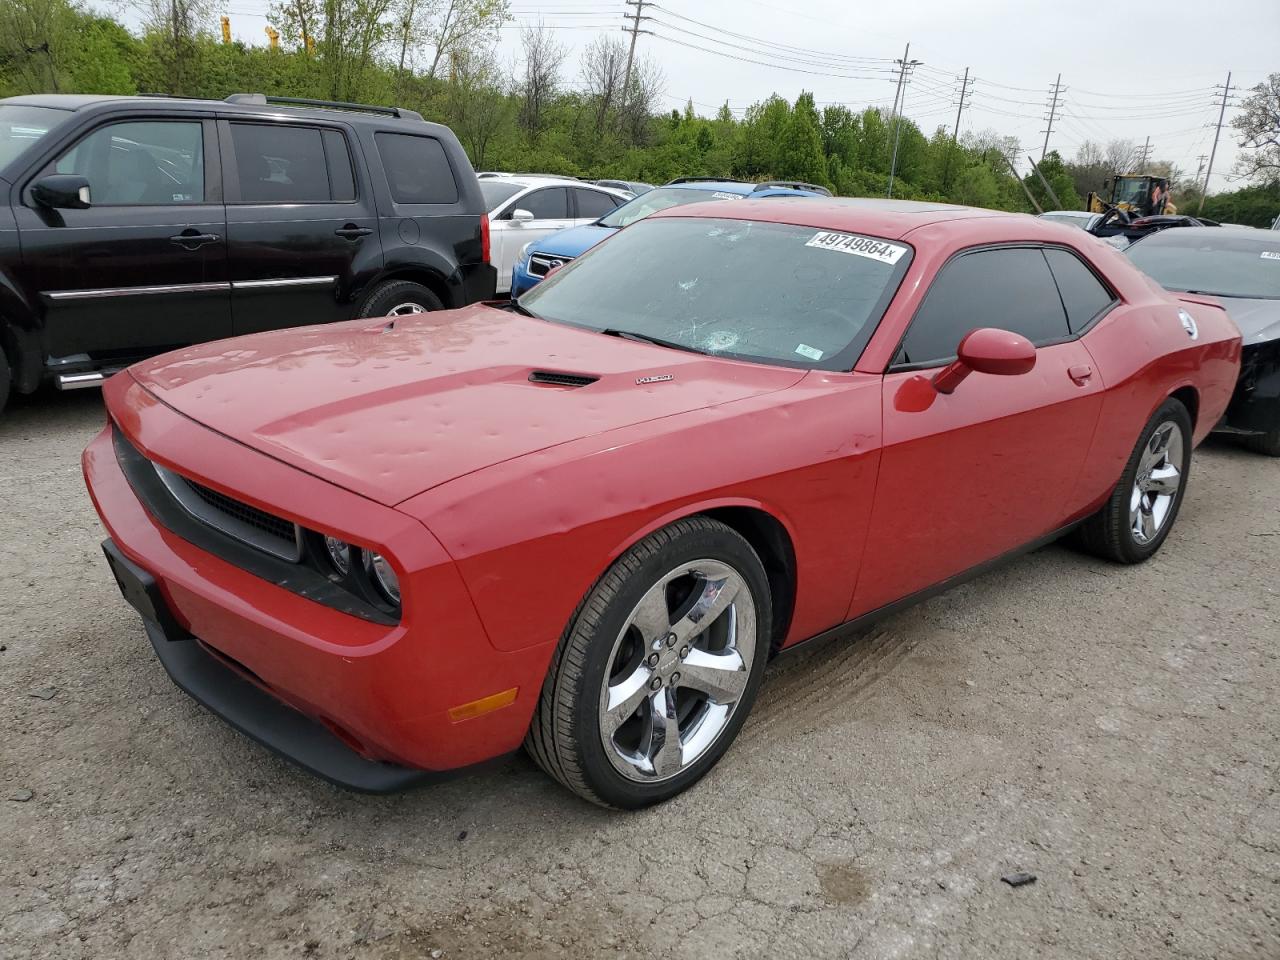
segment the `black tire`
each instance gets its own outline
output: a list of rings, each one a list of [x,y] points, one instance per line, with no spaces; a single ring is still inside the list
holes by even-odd
[[[1176,521],[1188,482],[1192,451],[1192,422],[1186,407],[1176,399],[1170,398],[1163,403],[1143,428],[1139,439],[1111,496],[1100,511],[1085,521],[1075,532],[1074,541],[1085,551],[1117,563],[1132,564],[1144,562],[1160,548]],[[1144,454],[1153,445],[1158,429],[1162,435],[1165,424],[1171,424],[1180,434],[1181,447],[1180,464],[1174,464],[1180,472],[1180,482],[1161,524],[1153,536],[1142,542],[1134,530],[1131,521],[1131,505],[1140,465]]]
[[[443,309],[443,304],[435,294],[423,285],[411,281],[391,280],[378,285],[362,303],[357,315],[361,318],[371,318],[387,316],[398,307],[405,305],[415,305],[423,311],[429,312]]]
[[[1244,446],[1253,451],[1271,457],[1280,457],[1280,424],[1278,424],[1265,433],[1246,436],[1243,440]]]
[[[698,516],[681,520],[656,532],[631,548],[606,571],[574,613],[554,655],[525,743],[526,750],[542,769],[584,799],[609,808],[636,809],[664,801],[690,787],[714,766],[735,738],[754,702],[770,648],[771,599],[764,567],[749,543],[731,528],[710,518]],[[742,577],[755,605],[755,634],[746,684],[727,723],[709,747],[670,779],[644,783],[621,775],[607,755],[601,732],[600,700],[616,641],[643,596],[668,573],[684,563],[710,559],[729,566]]]

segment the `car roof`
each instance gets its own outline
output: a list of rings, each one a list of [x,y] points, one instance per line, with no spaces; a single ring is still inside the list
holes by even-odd
[[[1076,218],[1088,218],[1098,215],[1090,211],[1068,210],[1048,210],[1039,215],[1043,217],[1056,216],[1066,216]]]
[[[575,186],[616,195],[621,195],[622,191],[590,182],[567,178],[544,176],[524,176],[502,175],[482,178],[487,182],[507,183],[524,188],[552,186]]]
[[[861,198],[778,197],[766,203],[710,202],[675,207],[653,214],[654,218],[699,217],[750,220],[809,226],[814,228],[865,233],[883,237],[900,238],[920,227],[933,224],[1003,218],[1029,225],[1034,224],[1038,231],[1072,231],[1077,229],[1041,221],[1031,216],[957,205],[897,200]]]
[[[1280,240],[1274,231],[1254,228],[1234,229],[1225,230],[1221,227],[1199,226],[1188,226],[1175,229],[1165,229],[1150,234],[1142,239],[1143,244],[1158,238],[1161,244],[1195,245],[1208,240],[1220,240],[1235,246],[1242,244],[1252,244],[1259,248],[1275,249]]]
[[[353,104],[350,109],[314,104],[296,104],[268,101],[205,99],[160,95],[37,94],[0,99],[0,105],[21,105],[75,111],[114,105],[146,106],[179,111],[214,111],[231,114],[238,113],[258,117],[266,116],[311,119],[333,119],[336,113],[349,120],[392,124],[411,122],[439,129],[441,125],[423,119],[413,111],[406,111],[404,116],[394,116],[389,112],[363,111]]]

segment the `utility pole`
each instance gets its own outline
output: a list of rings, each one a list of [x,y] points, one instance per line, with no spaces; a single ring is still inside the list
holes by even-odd
[[[1197,184],[1199,183],[1204,169],[1207,156],[1202,154],[1197,157],[1198,164],[1195,179]]]
[[[1208,194],[1213,164],[1216,155],[1216,151],[1225,115],[1225,110],[1230,92],[1231,74],[1229,71],[1223,91],[1219,118],[1205,176],[1204,186],[1197,209],[1197,213],[1202,211],[1205,198]]]
[[[1052,91],[1052,98],[1047,119],[1047,127],[1045,131],[1045,138],[1042,150],[1041,162],[1043,162],[1047,153],[1048,144],[1052,130],[1061,91],[1061,75],[1059,72]]]
[[[1150,137],[1148,134],[1141,154],[1141,159],[1138,165],[1138,172],[1140,173],[1147,169],[1150,159]]]
[[[890,174],[888,184],[887,197],[892,198],[893,183],[896,171],[896,162],[900,138],[900,133],[902,106],[905,100],[905,83],[910,71],[922,62],[918,60],[908,60],[910,43],[907,43],[902,60],[894,61],[899,65],[895,105],[896,111],[895,116],[894,135]]]
[[[626,0],[626,5],[635,7],[634,14],[626,13],[623,18],[631,21],[630,27],[626,29],[631,35],[624,77],[624,81],[621,99],[621,103],[625,107],[629,92],[629,83],[632,71],[635,49],[644,7],[649,0]]]
[[[966,67],[961,85],[955,124],[953,131],[953,145],[946,157],[944,168],[943,181],[944,189],[949,188],[949,171],[953,154],[958,144],[958,129],[966,95],[971,83],[969,76],[969,67]]]
[[[1034,172],[1044,187],[1048,196],[1052,201],[1057,209],[1063,209],[1062,204],[1055,192],[1037,165],[1032,157],[1028,154],[1028,160]]]

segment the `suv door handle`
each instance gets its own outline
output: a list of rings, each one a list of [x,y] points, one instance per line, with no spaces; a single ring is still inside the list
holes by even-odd
[[[374,233],[371,228],[354,226],[354,224],[349,224],[339,229],[335,230],[335,234],[346,239],[355,241]]]
[[[171,243],[178,245],[190,250],[194,250],[203,245],[220,241],[221,237],[215,234],[205,233],[197,233],[193,230],[187,230],[180,234],[169,238]]]
[[[1093,368],[1089,365],[1077,365],[1069,368],[1068,373],[1069,376],[1077,386],[1084,386],[1093,377]]]

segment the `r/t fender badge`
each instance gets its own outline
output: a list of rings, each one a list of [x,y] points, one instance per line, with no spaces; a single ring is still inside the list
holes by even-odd
[[[640,385],[670,381],[674,380],[674,375],[670,374],[663,374],[661,375],[653,375],[637,378],[636,385]]]

